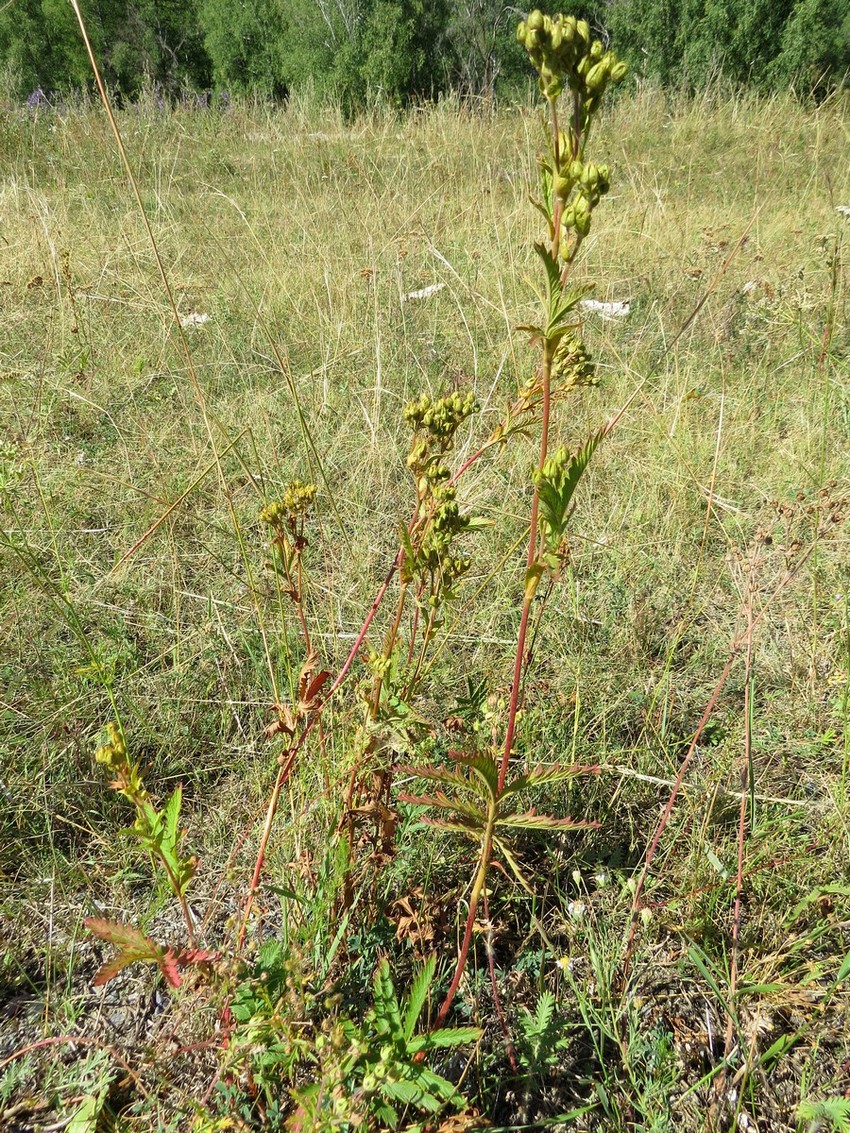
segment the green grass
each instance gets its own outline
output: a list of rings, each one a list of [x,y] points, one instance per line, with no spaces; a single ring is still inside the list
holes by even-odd
[[[158,798],[183,782],[189,841],[203,859],[194,897],[214,946],[230,939],[248,883],[275,763],[261,732],[301,664],[296,624],[276,598],[259,509],[295,476],[319,483],[318,516],[308,551],[308,625],[327,669],[342,665],[413,504],[402,406],[423,391],[474,389],[483,413],[460,439],[460,457],[487,436],[535,361],[516,326],[533,316],[537,222],[527,202],[541,136],[537,111],[505,109],[488,121],[448,104],[402,117],[378,114],[350,123],[303,108],[121,113],[121,129],[180,312],[208,312],[211,320],[186,332],[209,423],[194,392],[152,253],[101,110],[8,111],[0,124],[3,266],[0,281],[0,498],[0,814],[3,822],[0,999],[13,1008],[0,1026],[0,1061],[41,1038],[75,1033],[116,1047],[150,1094],[113,1083],[110,1101],[128,1128],[183,1127],[215,1075],[216,1048],[173,1054],[209,1038],[217,1009],[200,991],[180,991],[175,1009],[143,1015],[154,985],[147,969],[102,991],[89,987],[101,954],[81,926],[85,914],[133,918],[165,940],[180,934],[171,906],[120,831],[129,818],[91,758],[103,725],[117,714]],[[649,907],[626,991],[618,985],[634,875],[743,618],[749,576],[756,610],[775,593],[754,640],[754,818],[746,839],[745,896],[732,1077],[746,1067],[734,1106],[767,1129],[796,1128],[796,1104],[846,1092],[846,988],[834,983],[846,951],[848,830],[848,519],[850,414],[845,221],[833,206],[850,203],[847,103],[805,109],[787,99],[710,98],[678,104],[649,91],[619,100],[593,142],[613,163],[613,190],[598,212],[581,267],[602,299],[631,299],[628,320],[588,319],[586,334],[604,381],[566,414],[568,444],[637,396],[590,466],[576,514],[570,570],[543,623],[519,744],[535,759],[599,763],[601,772],[545,807],[600,821],[599,830],[561,842],[527,841],[525,860],[538,871],[535,899],[495,877],[490,905],[501,994],[513,1034],[545,990],[555,994],[562,1045],[557,1062],[512,1085],[480,942],[457,1012],[486,1028],[462,1086],[480,1112],[508,1127],[594,1105],[576,1129],[701,1129],[725,1043],[743,722],[744,663],[734,668],[697,750],[647,879]],[[503,697],[509,688],[525,560],[520,549],[535,446],[522,440],[478,463],[463,482],[463,497],[494,525],[477,538],[474,563],[420,705],[437,751],[467,673]],[[358,667],[326,720],[326,758],[311,748],[285,791],[265,880],[299,893],[301,903],[262,893],[268,931],[289,940],[309,979],[321,971],[339,924],[333,902],[341,865],[331,849],[356,751]],[[363,1002],[380,954],[391,953],[400,990],[414,972],[412,938],[394,940],[400,899],[422,911],[444,979],[456,950],[455,920],[468,872],[456,847],[403,817],[396,859],[380,871],[341,939],[332,977],[348,1005]],[[97,1051],[54,1045],[11,1063],[7,1108],[38,1097],[62,1115],[104,1075]],[[390,616],[389,604],[369,639],[377,648]],[[443,289],[425,300],[404,297],[437,282]],[[798,575],[776,587],[815,542]]]

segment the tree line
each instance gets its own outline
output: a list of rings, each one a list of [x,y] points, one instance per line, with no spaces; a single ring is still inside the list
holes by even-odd
[[[169,99],[187,91],[222,91],[279,97],[306,87],[353,110],[376,98],[398,105],[452,91],[468,97],[490,98],[527,82],[527,69],[513,32],[524,11],[497,0],[79,0],[105,79],[119,98],[134,99],[145,86]],[[629,62],[632,75],[693,92],[716,78],[769,91],[793,86],[803,95],[824,93],[845,82],[850,68],[850,0],[567,0],[549,7],[587,19],[597,35]],[[12,0],[0,9],[0,91],[23,99],[35,92],[59,93],[91,86],[90,68],[70,0]]]

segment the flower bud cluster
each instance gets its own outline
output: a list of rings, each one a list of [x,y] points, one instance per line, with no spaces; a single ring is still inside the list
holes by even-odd
[[[139,767],[130,761],[125,740],[120,728],[116,722],[110,722],[105,726],[109,741],[95,749],[95,761],[104,765],[114,777],[111,786],[135,803],[142,803],[148,796],[143,784]]]
[[[107,742],[96,749],[95,756],[96,762],[106,765],[110,770],[114,770],[127,763],[127,749],[123,735],[115,722],[111,722],[106,725],[106,731],[109,738]]]
[[[532,472],[532,479],[535,484],[540,485],[549,483],[560,489],[563,485],[569,473],[571,458],[570,450],[561,445],[553,454],[547,457],[542,467]]]
[[[429,602],[433,608],[439,605],[440,593],[450,592],[453,584],[468,571],[471,562],[468,557],[454,553],[453,541],[469,527],[470,519],[461,513],[455,488],[450,482],[451,474],[443,459],[450,448],[457,429],[467,418],[478,410],[478,403],[471,392],[464,395],[457,391],[447,396],[433,401],[427,394],[408,404],[404,411],[405,421],[415,429],[407,462],[416,482],[420,503],[420,514],[428,519],[421,542],[413,552],[407,554],[401,572],[403,580],[408,581],[417,578],[431,581]]]
[[[586,113],[593,113],[610,82],[621,82],[627,71],[627,65],[618,59],[613,52],[605,50],[600,40],[592,40],[587,21],[564,15],[548,16],[535,9],[519,24],[516,34],[518,42],[524,46],[539,76],[539,84],[542,94],[548,98],[557,98],[567,84],[574,93],[581,94]]]
[[[584,145],[591,120],[608,86],[623,79],[628,66],[605,48],[600,40],[592,38],[587,21],[561,15],[550,17],[535,9],[517,28],[517,39],[525,47],[538,74],[541,92],[553,103],[567,87],[572,92],[574,107],[570,114],[571,132],[558,131],[549,159],[543,161],[544,180],[550,177],[552,196],[561,203],[560,228],[557,234],[560,254],[567,262],[574,256],[577,245],[589,233],[593,209],[610,188],[610,172],[607,166],[583,160]],[[552,208],[548,214],[554,224]]]
[[[581,386],[596,386],[599,380],[595,365],[583,341],[577,335],[567,334],[561,340],[555,353],[552,364],[552,375],[559,380],[560,388],[564,391]]]
[[[471,560],[468,556],[455,554],[453,550],[453,541],[467,530],[470,521],[468,516],[462,515],[457,501],[455,487],[444,485],[435,489],[433,495],[435,507],[431,523],[413,563],[413,572],[421,575],[428,574],[439,577],[443,590],[451,591],[452,586],[470,569]],[[436,595],[432,595],[431,605],[436,605]]]
[[[294,479],[288,486],[284,492],[281,500],[267,504],[260,512],[260,519],[271,526],[278,527],[287,521],[291,527],[298,518],[305,515],[314,502],[317,489],[314,484],[306,484]]]
[[[420,398],[409,403],[404,410],[404,419],[414,430],[427,432],[433,439],[446,443],[452,439],[457,429],[465,419],[477,411],[478,405],[474,395],[471,391],[464,395],[457,391],[449,395],[433,401],[428,394],[423,394]]]

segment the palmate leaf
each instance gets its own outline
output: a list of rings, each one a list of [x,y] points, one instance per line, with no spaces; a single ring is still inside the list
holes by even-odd
[[[816,1122],[815,1128],[824,1129],[824,1122],[829,1123],[828,1128],[839,1133],[850,1133],[850,1098],[834,1097],[815,1101],[808,1099],[800,1102],[798,1109],[798,1117],[802,1120]]]
[[[434,782],[456,787],[460,789],[477,790],[477,782],[470,782],[469,777],[462,772],[449,768],[430,765],[428,766],[403,766],[398,769],[399,774],[412,776]]]
[[[429,1113],[437,1113],[442,1107],[445,1101],[450,1100],[455,1096],[456,1090],[450,1083],[431,1072],[425,1071],[418,1075],[416,1080],[405,1078],[385,1081],[381,1086],[381,1094],[406,1106],[411,1105],[422,1111]],[[446,1093],[444,1089],[438,1089],[433,1082],[422,1080],[432,1076],[451,1088],[451,1093]]]
[[[465,822],[460,818],[452,820],[423,816],[421,821],[442,831],[464,835],[479,843],[483,835],[483,830],[480,824],[469,821]]]

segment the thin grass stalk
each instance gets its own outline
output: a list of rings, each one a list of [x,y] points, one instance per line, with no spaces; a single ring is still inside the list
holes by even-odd
[[[745,846],[747,822],[747,802],[752,785],[753,668],[753,612],[755,593],[754,577],[756,565],[755,558],[748,573],[747,616],[744,692],[744,750],[740,778],[741,793],[737,837],[736,891],[733,912],[730,965],[729,998],[724,1046],[724,1066],[715,1083],[716,1096],[720,1102],[725,1089],[729,1061],[733,1049],[735,1034],[735,1020],[734,1007],[738,986],[738,978],[742,905],[745,870]]]

